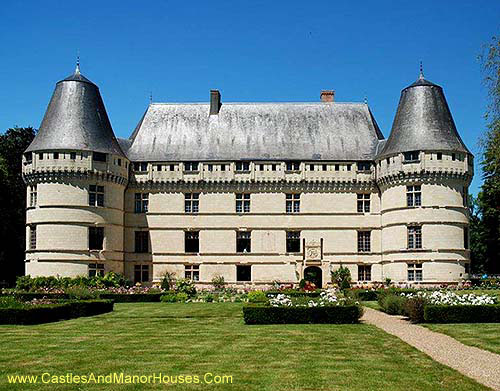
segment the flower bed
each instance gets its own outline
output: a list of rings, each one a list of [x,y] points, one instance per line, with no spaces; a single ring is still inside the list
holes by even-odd
[[[359,303],[353,301],[340,295],[335,290],[331,289],[320,293],[318,297],[293,296],[282,294],[270,298],[268,304],[250,304],[243,307],[243,313],[245,324],[282,324],[291,323],[295,324],[310,323],[331,323],[335,324],[348,323],[358,323],[362,313],[362,309]]]
[[[46,299],[42,300],[34,300],[30,302],[23,302],[15,300],[9,300],[9,304],[4,302],[0,309],[0,324],[37,324],[57,321],[87,316],[92,316],[113,311],[113,300],[85,300],[77,301],[55,302]]]

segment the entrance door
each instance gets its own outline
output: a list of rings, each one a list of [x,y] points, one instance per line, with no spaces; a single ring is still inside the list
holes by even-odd
[[[310,266],[304,269],[304,278],[305,280],[315,284],[317,288],[322,288],[322,269],[316,266]]]

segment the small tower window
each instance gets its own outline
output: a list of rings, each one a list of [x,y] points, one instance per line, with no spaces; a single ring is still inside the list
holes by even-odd
[[[35,207],[37,204],[37,185],[34,185],[30,186],[30,202],[29,206],[31,207]]]
[[[456,159],[456,154],[454,153],[452,153],[451,157],[452,155],[452,161],[455,161]]]
[[[72,160],[76,160],[76,152],[70,152],[70,159]]]
[[[419,157],[419,151],[410,151],[404,153],[404,162],[409,163],[413,162],[417,162],[420,160]]]
[[[60,153],[56,152],[53,154],[53,158],[57,160],[58,158],[59,160],[59,154]]]
[[[369,213],[370,211],[370,194],[368,193],[360,193],[362,194],[357,194],[357,212],[362,213]]]
[[[29,249],[31,250],[36,249],[37,239],[36,225],[31,225],[30,228],[30,234]]]
[[[438,152],[437,155],[437,160],[442,160],[442,152]]]
[[[422,247],[422,231],[421,226],[411,226],[407,228],[408,236],[408,249],[421,249]]]
[[[89,205],[92,206],[100,206],[100,207],[104,206],[104,186],[94,185],[90,185],[89,188]]]
[[[422,202],[422,198],[421,187],[420,185],[410,185],[412,186],[407,186],[407,205],[408,207],[412,207],[421,206]]]

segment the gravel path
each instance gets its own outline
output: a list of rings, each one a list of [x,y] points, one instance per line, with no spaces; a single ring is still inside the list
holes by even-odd
[[[376,326],[390,334],[394,335],[428,355],[433,359],[438,362],[454,369],[486,386],[496,390],[500,390],[500,355],[474,347],[468,346],[446,335],[432,331],[424,327],[412,324],[401,317],[397,316],[390,316],[382,312],[365,307],[365,312],[362,318],[362,321]]]

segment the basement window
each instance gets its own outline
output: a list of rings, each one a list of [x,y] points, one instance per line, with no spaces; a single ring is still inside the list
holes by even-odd
[[[247,281],[251,281],[251,265],[237,265],[236,268],[237,281],[241,281],[243,282]]]
[[[88,276],[91,277],[100,276],[104,276],[104,264],[100,263],[90,263],[88,266]]]

